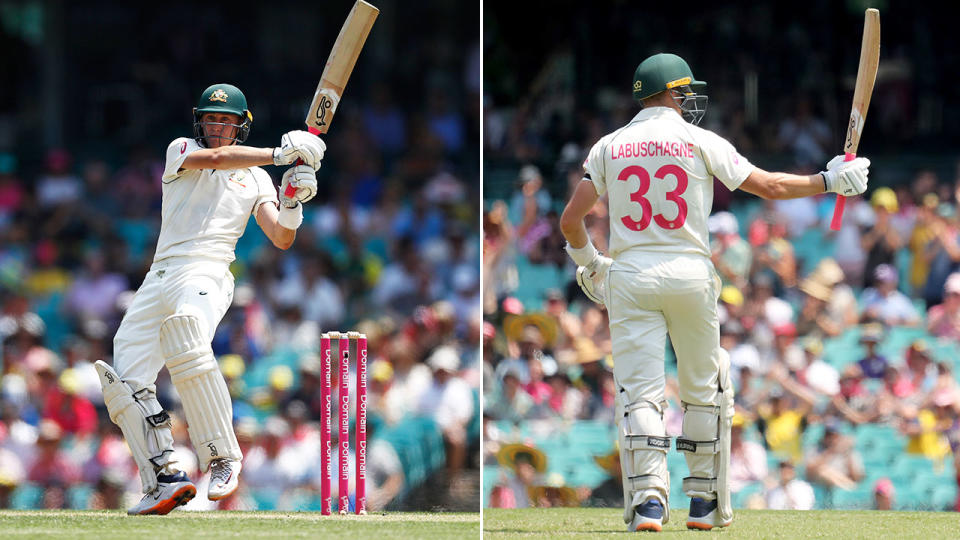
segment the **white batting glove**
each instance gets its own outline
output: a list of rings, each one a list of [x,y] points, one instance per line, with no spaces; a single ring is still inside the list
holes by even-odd
[[[282,205],[288,208],[294,208],[298,203],[305,203],[313,198],[316,194],[318,186],[314,170],[310,167],[306,165],[300,165],[288,169],[283,175],[280,190],[279,198]],[[287,186],[293,186],[295,191],[293,196],[286,196]]]
[[[606,288],[605,284],[609,269],[612,264],[612,259],[598,253],[591,263],[586,266],[579,266],[576,273],[577,283],[589,299],[598,304],[604,305],[606,302]]]
[[[306,131],[296,130],[284,134],[281,138],[281,145],[273,150],[273,156],[274,164],[278,166],[290,165],[300,159],[314,170],[318,170],[326,149],[325,143],[318,137]]]
[[[858,157],[850,161],[844,161],[844,155],[838,155],[828,162],[826,171],[821,172],[826,185],[826,192],[832,192],[847,196],[862,194],[867,188],[870,162],[868,158]]]

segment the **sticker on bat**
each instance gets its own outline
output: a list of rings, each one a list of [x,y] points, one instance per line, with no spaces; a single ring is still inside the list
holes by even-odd
[[[844,146],[845,151],[849,152],[853,146],[853,134],[856,133],[858,141],[862,132],[864,124],[863,118],[860,113],[859,109],[853,108],[850,115],[846,138]]]
[[[311,115],[308,117],[310,125],[322,132],[326,131],[336,111],[340,96],[332,89],[324,88],[318,90],[313,101]]]

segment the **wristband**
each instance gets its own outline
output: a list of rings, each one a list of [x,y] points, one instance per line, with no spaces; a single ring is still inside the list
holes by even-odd
[[[298,229],[303,220],[303,210],[302,205],[298,203],[294,208],[289,208],[283,205],[280,205],[278,220],[278,224],[285,228],[292,230]]]
[[[588,241],[586,245],[580,248],[574,248],[568,242],[565,248],[568,254],[575,263],[579,266],[587,266],[597,257],[598,252],[588,237]]]
[[[275,147],[272,152],[272,156],[273,162],[275,166],[282,166],[285,164],[280,162],[281,152],[281,147]]]

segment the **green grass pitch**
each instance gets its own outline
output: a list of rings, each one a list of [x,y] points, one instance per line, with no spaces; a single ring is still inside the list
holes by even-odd
[[[479,539],[481,535],[480,513],[408,513],[394,512],[361,516],[324,516],[311,512],[194,512],[176,511],[166,516],[128,516],[122,511],[72,511],[38,510],[34,511],[0,511],[0,539],[44,538],[85,539],[158,539],[181,540],[235,538],[341,538],[345,540],[368,539],[382,540],[391,539]]]
[[[677,537],[706,539],[801,539],[814,538],[837,539],[922,539],[926,540],[960,538],[960,514],[949,512],[896,512],[828,510],[810,511],[735,510],[733,523],[729,528],[708,531],[692,531],[685,528],[686,510],[671,510],[670,520],[661,533],[632,533],[644,538]],[[592,539],[613,538],[622,539],[628,534],[619,509],[583,508],[559,508],[555,509],[524,509],[518,510],[484,509],[483,522],[484,540],[531,538]]]

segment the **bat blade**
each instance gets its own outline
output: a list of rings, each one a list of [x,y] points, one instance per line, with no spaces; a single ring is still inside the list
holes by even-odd
[[[358,0],[354,5],[343,25],[327,60],[324,70],[305,118],[305,124],[312,133],[322,134],[327,132],[350,76],[371,29],[379,13],[377,8],[362,0]]]
[[[327,132],[349,78],[372,27],[379,13],[379,9],[363,0],[357,0],[347,17],[330,52],[323,72],[305,118],[305,123],[310,133],[318,136]],[[296,194],[296,186],[288,185],[284,193],[290,198]],[[302,164],[302,160],[297,160],[297,165]]]
[[[849,161],[855,158],[872,94],[879,64],[880,42],[880,18],[878,9],[870,8],[865,11],[864,28],[859,65],[858,70],[852,106],[847,128],[844,146],[845,160]],[[835,232],[841,228],[845,204],[845,197],[839,194],[836,200],[833,217],[830,226]]]

